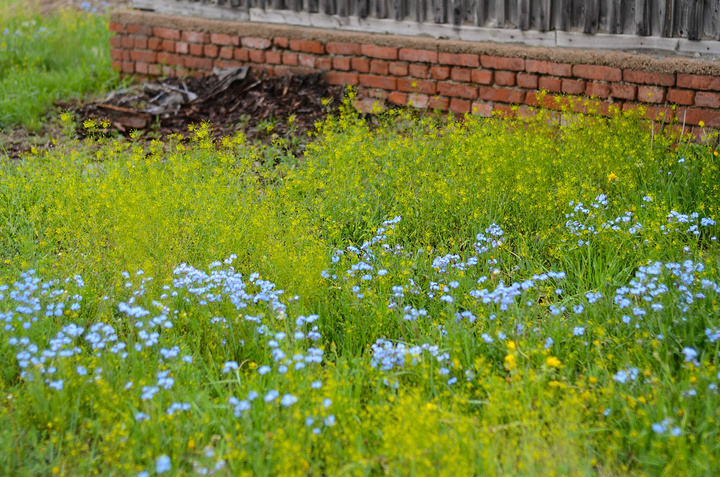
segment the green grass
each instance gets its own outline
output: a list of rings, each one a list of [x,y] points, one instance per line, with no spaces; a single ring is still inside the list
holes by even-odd
[[[611,118],[577,117],[560,125],[541,113],[531,121],[471,118],[443,123],[393,111],[373,130],[349,110],[326,121],[299,162],[279,143],[269,146],[248,144],[241,135],[214,146],[206,126],[194,129],[192,141],[145,144],[104,139],[84,144],[65,141],[56,149],[0,166],[0,256],[6,285],[0,305],[6,327],[0,333],[0,355],[6,364],[0,372],[0,465],[11,474],[154,474],[169,458],[173,474],[184,475],[218,464],[220,475],[715,475],[720,468],[718,334],[720,164],[716,150],[671,135],[651,135],[647,125],[626,114]],[[33,365],[53,339],[65,339],[72,356],[49,356]]]
[[[118,75],[110,69],[108,20],[106,15],[71,9],[58,10],[46,15],[39,14],[37,5],[18,2],[14,0],[0,0],[0,17],[3,21],[0,27],[0,129],[23,127],[33,131],[40,129],[46,114],[52,107],[55,101],[77,99],[90,92],[103,92],[118,82]]]

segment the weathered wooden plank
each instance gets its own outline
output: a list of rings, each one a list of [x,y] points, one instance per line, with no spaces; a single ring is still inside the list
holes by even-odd
[[[317,13],[319,10],[319,4],[318,0],[303,0],[304,6],[304,11],[306,11],[310,13]]]
[[[342,17],[346,17],[350,15],[351,12],[350,7],[351,9],[350,2],[353,0],[335,0],[335,5],[334,10],[336,14]]]
[[[705,36],[716,40],[720,39],[720,0],[706,0],[706,7],[704,15],[704,26],[703,31]]]
[[[579,25],[584,33],[589,34],[593,34],[597,32],[598,21],[599,17],[599,0],[585,0],[581,2],[580,15],[578,21]]]
[[[432,0],[433,8],[433,18],[435,23],[443,24],[447,23],[448,15],[448,0]]]
[[[651,33],[651,0],[635,0],[635,34],[641,36],[649,36]]]
[[[403,5],[403,0],[386,0],[387,4],[387,14],[388,18],[396,20],[402,20],[404,16]]]
[[[552,0],[535,0],[533,4],[537,5],[537,9],[536,18],[533,24],[538,30],[544,32],[549,31],[551,27],[552,11]]]
[[[333,0],[319,0],[320,13],[325,13],[323,14],[331,15],[335,14],[335,1]]]
[[[464,0],[463,4],[464,8],[464,17],[463,24],[474,25],[476,24],[475,14],[476,16],[476,3],[481,3],[485,0]]]
[[[486,0],[476,0],[474,3],[475,16],[474,14],[475,22],[475,26],[485,26],[488,19],[488,7],[490,2]]]
[[[516,24],[519,29],[523,31],[527,31],[530,27],[530,0],[517,0],[517,22]]]
[[[636,7],[635,0],[624,0],[621,2],[622,8],[622,33],[629,35],[636,35],[636,24],[635,11]]]
[[[700,30],[702,26],[702,19],[703,11],[702,0],[677,0],[677,23],[676,34],[681,37],[696,40],[700,38]]]
[[[519,22],[519,4],[520,0],[506,0],[506,19],[510,24],[514,28],[518,28]]]
[[[493,4],[494,6],[494,10],[495,28],[505,28],[507,20],[506,17],[506,5],[505,0],[494,0]]]

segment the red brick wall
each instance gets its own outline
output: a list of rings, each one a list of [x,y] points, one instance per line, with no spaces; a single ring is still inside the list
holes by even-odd
[[[361,95],[400,105],[409,104],[460,113],[471,112],[486,116],[498,111],[508,114],[522,114],[532,107],[559,109],[569,104],[568,96],[589,100],[594,109],[606,115],[613,106],[625,110],[644,107],[649,118],[670,120],[674,118],[689,126],[720,127],[720,76],[657,71],[592,64],[576,64],[532,59],[530,53],[524,57],[502,57],[502,47],[496,47],[498,54],[455,53],[442,51],[442,39],[435,50],[412,48],[412,41],[407,45],[385,46],[359,41],[362,35],[354,35],[349,42],[347,35],[327,33],[323,41],[289,38],[285,36],[260,37],[238,34],[217,33],[170,28],[159,22],[153,26],[152,14],[147,14],[142,24],[118,21],[110,22],[110,30],[117,34],[111,38],[113,67],[126,74],[179,76],[208,74],[215,67],[249,65],[267,70],[272,76],[292,72],[324,71],[329,84],[357,86]],[[584,101],[570,106],[577,110],[588,108],[588,102]]]

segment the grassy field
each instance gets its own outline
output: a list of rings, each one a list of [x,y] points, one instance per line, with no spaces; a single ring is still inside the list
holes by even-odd
[[[602,475],[717,475],[720,470],[720,307],[720,225],[720,159],[715,147],[656,132],[628,114],[608,118],[569,115],[560,123],[542,112],[532,119],[435,120],[418,112],[389,111],[372,128],[348,106],[324,122],[300,159],[281,142],[269,145],[249,143],[241,134],[213,143],[209,124],[193,127],[188,140],[140,141],[97,137],[80,143],[73,139],[73,116],[63,115],[68,135],[51,150],[35,151],[19,160],[0,159],[0,467],[8,475]]]
[[[83,2],[82,9],[56,9],[46,15],[40,14],[41,6],[36,2],[20,2],[16,0],[0,0],[0,130],[22,127],[35,131],[42,127],[45,115],[56,100],[67,100],[77,99],[89,92],[102,92],[118,82],[118,77],[110,68],[109,30],[107,24],[107,15],[103,14],[108,5],[104,2]]]

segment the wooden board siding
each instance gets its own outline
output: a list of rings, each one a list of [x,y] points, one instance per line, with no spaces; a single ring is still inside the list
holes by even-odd
[[[176,14],[242,21],[278,23],[371,32],[479,41],[523,43],[535,46],[551,46],[616,49],[652,49],[716,55],[720,53],[720,46],[714,46],[720,38],[720,0],[132,0],[135,8],[169,14]]]

